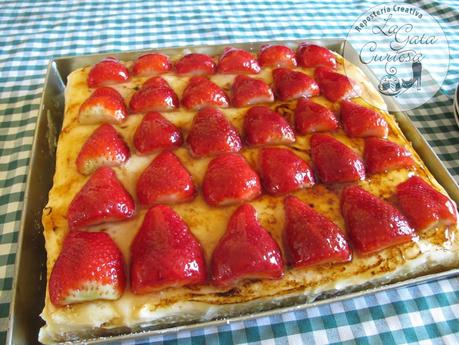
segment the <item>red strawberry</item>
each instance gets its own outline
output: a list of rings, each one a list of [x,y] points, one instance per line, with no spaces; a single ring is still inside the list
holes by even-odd
[[[238,154],[223,154],[213,159],[209,164],[203,182],[203,191],[204,197],[207,203],[212,206],[220,206],[234,204],[241,202],[253,200],[261,194],[259,177],[242,156]]]
[[[274,84],[277,97],[281,100],[284,101],[295,99],[302,97],[310,97],[319,95],[319,87],[316,82],[312,78],[301,72],[295,71],[285,68],[278,68],[272,71]]]
[[[261,177],[264,189],[268,193],[274,195],[288,193],[303,188],[312,186],[314,182],[313,172],[306,162],[301,159],[291,151],[285,148],[264,148],[261,152]]]
[[[402,168],[408,168],[414,165],[414,161],[412,157],[411,152],[395,143],[390,141],[378,138],[366,138],[365,141],[364,160],[367,168],[367,172],[372,174],[384,172],[390,170]]]
[[[359,96],[361,92],[360,87],[352,80],[344,75],[337,73],[322,67],[318,67],[315,71],[314,77],[319,85],[321,94],[325,96],[329,101],[336,102],[345,99]]]
[[[133,140],[135,147],[140,154],[148,154],[160,149],[173,149],[181,146],[183,141],[180,130],[173,124],[166,119],[158,112],[149,112],[144,117],[142,121],[136,130]]]
[[[353,248],[362,254],[368,254],[396,245],[410,241],[414,234],[414,229],[412,229],[405,218],[395,207],[373,195],[358,186],[350,186],[344,190],[341,201],[341,209]]]
[[[115,300],[121,297],[124,291],[126,278],[124,270],[124,263],[122,255],[116,244],[106,232],[90,232],[72,231],[65,238],[61,252],[51,272],[49,283],[49,295],[52,303],[57,306],[63,306],[76,303],[92,301],[100,299],[107,300]]]
[[[295,140],[294,132],[286,120],[278,113],[266,106],[254,106],[248,110],[244,120],[244,129],[246,140],[249,145],[278,144],[286,144],[293,143]]]
[[[255,74],[259,73],[261,69],[254,55],[244,50],[232,47],[227,47],[224,51],[220,58],[217,69],[218,69],[218,73],[229,74]]]
[[[416,176],[413,176],[406,181],[398,185],[396,194],[401,211],[406,215],[410,224],[418,230],[421,230],[432,227],[439,223],[448,225],[457,223],[457,207],[453,200],[436,190],[421,178]]]
[[[107,57],[92,67],[89,73],[87,82],[89,87],[93,88],[126,82],[129,77],[129,73],[126,67],[115,58],[113,57]]]
[[[338,122],[333,112],[326,107],[305,98],[299,98],[295,111],[295,126],[298,133],[303,134],[318,132],[333,131],[338,128]]]
[[[182,98],[182,103],[185,108],[192,110],[198,110],[206,106],[228,107],[228,98],[224,91],[219,87],[207,78],[203,77],[196,76],[191,78],[187,86],[184,91]]]
[[[175,64],[175,69],[177,74],[184,75],[184,74],[196,76],[201,75],[207,75],[215,73],[216,64],[211,57],[205,54],[192,53],[184,56]]]
[[[322,215],[296,197],[289,196],[284,199],[284,205],[286,217],[284,234],[286,255],[289,264],[295,267],[305,267],[319,264],[349,262],[352,257],[351,251],[343,233],[339,227],[326,217]]]
[[[378,137],[387,137],[388,133],[388,125],[384,118],[377,112],[373,110],[349,101],[341,101],[341,121],[342,119],[344,129],[348,136],[353,137],[367,137],[371,136]]]
[[[179,106],[179,101],[177,96],[173,89],[169,85],[162,77],[152,77],[144,83],[142,87],[132,96],[129,106],[133,113],[156,111],[169,111]]]
[[[170,62],[169,57],[163,54],[159,53],[148,53],[137,58],[133,66],[133,74],[137,76],[145,77],[152,76],[168,72],[172,66]]]
[[[293,68],[297,66],[297,63],[295,58],[295,54],[293,50],[285,46],[279,45],[265,45],[261,47],[258,59],[260,66],[265,67],[272,67],[277,68],[281,67],[286,68]]]
[[[187,138],[187,142],[189,146],[192,155],[199,158],[204,156],[227,152],[236,152],[240,151],[242,145],[241,140],[237,131],[225,117],[221,111],[215,108],[207,107],[200,110],[194,117],[191,129]]]
[[[127,111],[122,96],[115,90],[109,87],[103,87],[95,90],[91,95],[81,106],[79,110],[79,122],[82,124],[96,124],[105,122],[114,124],[118,124],[124,121],[127,115]]]
[[[241,280],[252,279],[280,279],[283,275],[283,262],[281,252],[277,244],[270,235],[258,222],[256,218],[256,211],[252,205],[244,204],[237,209],[230,218],[227,230],[218,243],[212,255],[211,270],[213,283],[218,286],[227,287],[237,285]]]
[[[361,180],[365,179],[365,170],[363,162],[357,154],[350,148],[334,138],[328,135],[320,134],[313,134],[310,141],[311,153],[311,158],[317,172],[320,180],[324,183],[349,182]]]
[[[103,124],[95,130],[82,147],[76,160],[77,170],[84,175],[89,175],[101,166],[119,166],[128,160],[130,156],[130,152],[128,147],[116,130],[109,124]]]
[[[333,69],[337,68],[336,67],[336,58],[334,54],[327,48],[305,42],[300,44],[297,50],[297,60],[299,65],[303,67],[325,67]]]
[[[118,179],[114,171],[109,167],[99,167],[90,177],[82,188],[73,199],[69,206],[67,217],[68,223],[71,230],[75,230],[85,228],[89,226],[107,222],[127,220],[133,216],[135,212],[135,203],[130,195]]]
[[[177,287],[195,284],[204,283],[206,279],[206,269],[204,255],[200,244],[190,231],[187,225],[179,215],[170,207],[163,205],[157,205],[148,210],[141,227],[133,241],[131,248],[130,280],[132,292],[136,294],[143,294],[163,289],[169,287]]]
[[[191,201],[194,198],[196,191],[190,174],[182,164],[175,154],[168,151],[164,151],[158,155],[142,173],[137,181],[136,190],[139,201],[142,205],[149,206],[159,203],[175,203]]]
[[[260,103],[266,103],[274,101],[274,97],[269,85],[262,80],[253,78],[244,75],[240,75],[236,77],[232,87],[232,102],[233,106],[238,107],[242,107]]]

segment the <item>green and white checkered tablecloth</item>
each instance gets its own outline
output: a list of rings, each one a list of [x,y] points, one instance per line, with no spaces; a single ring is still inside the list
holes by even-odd
[[[5,341],[19,226],[32,142],[47,63],[52,57],[114,51],[188,45],[223,44],[234,42],[312,38],[344,38],[355,19],[367,9],[380,3],[374,1],[328,0],[323,2],[286,0],[278,1],[222,1],[186,0],[136,1],[130,0],[98,1],[14,1],[2,0],[0,4],[0,281],[0,343]],[[401,288],[319,307],[215,327],[151,338],[147,341],[132,341],[127,344],[165,343],[170,344],[259,344],[341,343],[376,344],[459,344],[459,281],[456,277],[406,288]],[[454,122],[452,111],[452,96],[455,86],[459,81],[459,1],[451,0],[447,3],[423,0],[409,2],[424,9],[439,21],[449,41],[451,59],[449,72],[440,92],[427,104],[410,112],[411,117],[453,175],[459,177],[459,131]]]

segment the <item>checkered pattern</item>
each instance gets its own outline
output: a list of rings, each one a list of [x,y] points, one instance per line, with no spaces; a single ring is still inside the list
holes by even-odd
[[[213,44],[278,39],[325,38],[345,37],[354,20],[367,9],[379,3],[373,1],[327,0],[322,2],[308,1],[283,1],[249,0],[225,1],[184,0],[136,1],[132,0],[94,1],[26,1],[2,1],[0,7],[0,225],[0,344],[5,340],[19,225],[32,141],[46,67],[49,59],[57,56],[174,46]],[[208,328],[148,339],[150,343],[181,344],[227,344],[231,343],[270,344],[328,343],[363,344],[434,344],[459,344],[459,283],[457,277],[407,288],[397,289],[347,301],[219,327]],[[459,78],[459,4],[453,0],[443,3],[423,1],[408,1],[434,15],[441,25],[449,41],[451,59],[449,72],[440,92],[427,104],[410,112],[411,117],[455,177],[459,177],[459,132],[453,120],[451,96]],[[147,344],[144,340],[124,344]]]

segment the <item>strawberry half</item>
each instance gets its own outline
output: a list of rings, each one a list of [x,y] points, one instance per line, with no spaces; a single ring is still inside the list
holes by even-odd
[[[195,116],[193,120],[191,129],[187,138],[187,142],[191,153],[193,156],[198,158],[210,155],[227,152],[239,152],[242,146],[241,140],[237,131],[225,117],[221,111],[215,108],[207,107],[200,110]]]
[[[280,279],[283,275],[283,262],[281,252],[277,244],[266,230],[258,222],[256,218],[256,211],[254,207],[248,204],[244,204],[237,209],[230,218],[226,232],[219,241],[212,255],[211,267],[212,281],[216,286],[229,287],[237,285],[240,281],[250,279]]]
[[[127,110],[123,98],[116,90],[109,87],[101,87],[103,88],[96,89],[86,101],[80,106],[79,113],[79,122],[82,124],[96,124],[105,122],[113,124],[118,124],[124,121],[127,116]]]
[[[308,68],[313,67],[324,67],[332,69],[335,69],[337,64],[335,55],[327,48],[305,42],[300,44],[297,50],[297,59],[299,66]]]
[[[93,88],[115,84],[123,83],[127,81],[129,77],[129,73],[126,67],[115,58],[113,57],[107,57],[92,67],[89,73],[87,82],[89,87]]]
[[[299,157],[290,150],[285,148],[264,148],[261,152],[261,177],[263,186],[266,192],[273,195],[283,194],[314,185],[314,177],[311,169],[306,162]]]
[[[289,196],[284,199],[284,205],[286,217],[284,235],[285,251],[289,265],[296,267],[304,267],[327,263],[339,263],[351,261],[352,256],[351,251],[343,233],[339,227],[326,217],[322,215],[296,197]]]
[[[331,110],[324,106],[314,102],[306,98],[299,98],[295,111],[295,126],[298,133],[303,134],[319,132],[333,131],[338,128],[338,122],[334,114]]]
[[[351,182],[365,179],[365,170],[363,162],[357,154],[350,148],[334,138],[328,135],[322,134],[313,134],[310,140],[311,154],[311,158],[320,180],[324,183]]]
[[[261,69],[254,55],[242,49],[231,47],[226,47],[224,51],[220,58],[217,69],[218,73],[229,74],[255,74],[259,73]]]
[[[244,125],[245,139],[249,145],[280,144],[286,144],[293,143],[295,140],[294,132],[286,120],[278,113],[266,106],[255,106],[250,108],[246,114],[244,121]]]
[[[93,301],[101,299],[106,300],[115,300],[120,298],[124,291],[126,279],[122,254],[113,240],[105,232],[90,232],[72,231],[65,238],[62,249],[51,272],[49,283],[49,294],[51,302],[58,307],[76,303]]]
[[[293,50],[285,46],[279,45],[262,45],[258,58],[260,66],[265,67],[272,67],[277,68],[281,67],[284,68],[293,68],[297,66],[297,63],[295,58],[295,54]]]
[[[141,227],[134,239],[131,248],[130,280],[132,292],[136,294],[143,294],[167,288],[204,283],[206,279],[206,269],[204,255],[200,244],[190,231],[187,225],[179,215],[170,207],[163,205],[157,205],[148,210]]]
[[[205,54],[192,53],[184,56],[175,64],[175,69],[177,74],[184,75],[190,75],[195,76],[215,74],[216,64],[213,59],[209,56]]]
[[[233,106],[238,107],[242,107],[256,104],[261,103],[268,103],[274,101],[274,96],[272,91],[268,84],[266,84],[263,80],[252,78],[244,75],[240,75],[235,78],[235,81],[232,86],[232,102]]]
[[[140,56],[136,59],[132,68],[134,75],[144,77],[152,76],[168,72],[172,66],[168,56],[160,53],[151,53]]]
[[[397,144],[388,140],[377,138],[366,138],[365,140],[364,159],[368,173],[374,174],[396,169],[413,167],[414,163],[411,152]]]
[[[360,87],[352,80],[346,76],[339,73],[334,72],[326,68],[318,67],[315,71],[314,76],[320,88],[320,93],[326,97],[329,101],[336,102],[345,99],[359,96],[361,93]]]
[[[278,68],[273,70],[273,78],[276,95],[280,100],[285,101],[295,99],[302,97],[307,97],[316,96],[320,93],[318,84],[316,83],[314,79],[303,73],[285,68]]]
[[[384,118],[376,111],[357,104],[350,101],[341,101],[341,108],[340,112],[344,130],[349,137],[387,137],[388,133],[388,125]]]
[[[353,248],[362,254],[370,254],[392,246],[410,241],[414,235],[414,230],[409,224],[405,217],[393,206],[358,186],[350,186],[345,189],[342,195],[341,204],[341,209]]]
[[[138,91],[131,98],[129,106],[132,113],[156,111],[171,111],[179,106],[179,100],[175,92],[163,78],[156,76],[148,79]]]
[[[109,124],[103,124],[96,129],[87,140],[82,147],[77,157],[76,162],[77,168],[80,173],[84,175],[89,175],[101,166],[120,166],[129,159],[130,155],[129,148],[117,131]]]
[[[131,196],[118,179],[114,171],[109,167],[100,167],[93,173],[82,188],[73,199],[69,206],[67,217],[68,223],[71,230],[81,229],[89,226],[107,222],[127,220],[133,216],[135,212],[135,203]]]
[[[190,201],[194,198],[196,191],[190,174],[182,164],[178,158],[173,152],[165,151],[158,155],[142,173],[137,181],[136,190],[137,196],[141,205],[150,206],[159,203],[177,203]]]
[[[426,229],[435,226],[439,223],[449,225],[457,223],[457,207],[453,200],[436,190],[421,178],[416,176],[413,176],[406,181],[398,185],[396,195],[398,199],[398,203],[401,210],[405,215],[412,226],[419,230]]]
[[[198,110],[206,106],[228,107],[229,103],[227,96],[223,90],[207,78],[197,76],[191,78],[183,93],[182,99],[182,103],[185,108],[192,110]]]
[[[241,155],[228,153],[229,154],[223,154],[213,159],[209,164],[204,177],[203,186],[203,190],[204,198],[209,205],[214,206],[221,206],[235,204],[241,202],[253,200],[261,194],[260,182],[258,176],[255,172]]]
[[[150,112],[145,115],[140,124],[137,128],[133,139],[134,145],[137,151],[141,154],[148,154],[160,149],[173,149],[181,146],[183,141],[181,133],[179,129],[165,118],[159,112]]]

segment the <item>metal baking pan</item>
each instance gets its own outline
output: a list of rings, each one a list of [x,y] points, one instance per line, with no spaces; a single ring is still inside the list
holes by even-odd
[[[24,204],[18,244],[16,267],[6,345],[38,344],[38,330],[44,324],[39,315],[43,310],[46,280],[46,256],[42,232],[41,213],[47,202],[48,193],[51,187],[54,171],[56,146],[64,115],[64,92],[67,76],[75,69],[95,63],[104,57],[110,55],[126,61],[133,60],[146,51],[130,51],[71,57],[64,57],[51,60],[48,67],[41,104],[38,116],[30,164],[30,172],[27,180]],[[215,326],[234,321],[238,321],[280,313],[337,301],[389,289],[447,277],[459,274],[459,268],[443,271],[377,287],[363,288],[357,291],[331,296],[312,302],[295,302],[263,312],[207,322],[181,325],[173,327],[92,340],[84,342],[90,344],[98,344],[110,341],[118,341],[210,326]],[[454,200],[459,204],[459,187],[432,149],[404,112],[393,112],[403,132],[434,176],[443,186]],[[330,39],[328,40],[311,40],[342,54],[345,41],[340,39]],[[195,47],[188,48],[191,51],[220,53],[226,45]],[[372,82],[376,81],[371,71],[359,62],[357,52],[351,61],[363,70]],[[262,45],[270,42],[231,44],[232,46],[256,50]],[[160,49],[159,51],[172,55],[183,51],[185,47]],[[391,97],[385,97],[385,102],[395,109],[396,105]],[[304,40],[277,42],[284,44],[297,44]]]

